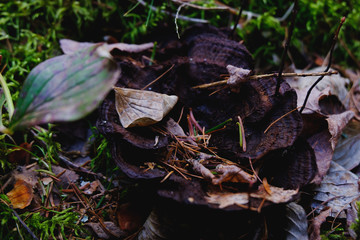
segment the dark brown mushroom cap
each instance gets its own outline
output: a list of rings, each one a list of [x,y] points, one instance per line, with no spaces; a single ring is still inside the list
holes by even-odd
[[[253,70],[253,65],[251,55],[242,44],[228,39],[224,34],[212,27],[207,27],[200,31],[198,27],[187,32],[178,44],[186,54],[179,56],[171,56],[152,66],[143,67],[123,59],[118,63],[122,70],[122,75],[116,86],[141,89],[171,67],[170,71],[166,75],[146,89],[179,97],[178,103],[168,116],[178,119],[182,107],[187,111],[191,108],[198,123],[207,130],[230,118],[234,119],[224,130],[211,134],[210,146],[215,147],[218,155],[236,163],[248,163],[248,159],[259,160],[267,166],[272,158],[283,154],[284,150],[289,150],[289,164],[279,176],[288,176],[290,183],[297,182],[299,178],[303,178],[299,185],[291,184],[285,187],[294,188],[306,185],[312,178],[316,169],[314,155],[309,146],[304,144],[300,145],[296,141],[302,129],[302,119],[298,111],[289,112],[296,108],[297,97],[295,92],[285,81],[281,82],[280,93],[275,95],[276,78],[271,78],[249,81],[240,86],[239,91],[232,91],[228,88],[209,96],[213,89],[207,90],[192,89],[193,86],[220,80],[220,75],[227,73],[226,66],[230,64],[237,67]],[[138,128],[124,129],[119,122],[114,105],[113,96],[109,95],[100,108],[100,114],[97,124],[99,130],[109,138],[113,157],[120,169],[131,178],[146,179],[163,177],[168,173],[160,168],[156,168],[145,171],[143,163],[152,161],[161,164],[161,160],[165,158],[167,144],[173,141],[170,136],[161,136],[148,128]],[[206,193],[214,188],[211,183],[204,180],[193,179],[189,181],[173,173],[166,182],[158,186],[159,195],[195,204],[203,204],[217,208],[205,201]],[[247,142],[247,151],[243,152],[239,144],[239,131],[236,123],[238,115],[242,118]],[[297,167],[304,168],[304,175],[296,175],[293,180],[288,174]],[[252,202],[255,208],[262,201],[257,199]],[[183,120],[180,124],[186,132],[187,124]],[[264,130],[275,121],[277,122],[264,134]],[[158,143],[154,145],[154,139],[156,135],[160,136]],[[271,176],[265,170],[263,175]],[[167,54],[162,51],[162,59]],[[157,125],[163,124],[167,119]]]

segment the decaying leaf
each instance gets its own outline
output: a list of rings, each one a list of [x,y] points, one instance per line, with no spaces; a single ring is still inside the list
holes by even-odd
[[[331,135],[332,136],[330,140],[332,148],[334,151],[337,142],[342,132],[342,131],[350,120],[355,116],[354,112],[349,110],[349,111],[344,112],[339,114],[333,114],[327,117],[329,118],[325,119],[327,120],[329,128],[329,131]]]
[[[230,75],[229,79],[227,80],[227,84],[232,85],[237,85],[247,81],[248,76],[249,76],[252,71],[249,69],[247,69],[239,68],[228,64],[227,69]]]
[[[215,177],[212,181],[213,184],[218,185],[224,182],[242,182],[252,184],[256,182],[256,177],[246,172],[237,166],[235,165],[230,165],[220,164],[216,166],[216,172],[221,173],[220,177],[216,178]]]
[[[335,162],[331,162],[330,168],[327,174],[324,178],[319,186],[315,188],[316,194],[313,199],[312,207],[317,208],[321,211],[325,206],[331,207],[331,212],[330,216],[335,217],[346,218],[345,210],[350,207],[350,203],[354,201],[360,197],[358,180],[358,176],[347,170]]]
[[[203,165],[201,163],[199,160],[189,159],[187,161],[192,164],[193,168],[194,171],[201,174],[205,179],[209,180],[213,180],[215,177],[215,175],[207,168]]]
[[[351,170],[360,164],[360,123],[356,120],[352,120],[348,124],[343,131],[344,136],[340,138],[338,143],[336,146],[334,153],[333,160],[343,167],[348,170]]]
[[[320,231],[321,226],[323,222],[324,222],[331,212],[331,208],[328,207],[317,216],[313,218],[310,222],[309,232],[310,234],[310,240],[321,240]]]
[[[6,194],[11,202],[11,203],[14,208],[23,209],[28,206],[29,206],[32,200],[34,195],[32,186],[23,180],[20,179],[15,181],[14,187],[11,191]]]
[[[87,223],[84,225],[91,227],[91,228],[99,238],[104,239],[112,239],[115,237],[118,239],[122,239],[126,237],[127,234],[124,232],[117,226],[112,222],[108,221],[104,222],[103,223],[104,226],[103,226],[99,223]],[[110,236],[109,232],[109,230],[112,234]],[[106,229],[106,230],[103,229],[105,225]]]
[[[302,206],[294,202],[292,202],[286,205],[286,215],[287,221],[285,229],[286,233],[286,240],[300,240],[298,239],[307,240],[308,236],[307,232],[308,224],[306,215],[305,211]]]
[[[72,170],[63,168],[62,167],[53,165],[52,168],[52,172],[53,170],[54,174],[59,175],[60,182],[57,182],[57,184],[63,188],[66,188],[70,185],[68,184],[74,183],[79,179],[79,175]]]
[[[246,205],[249,201],[249,196],[253,198],[264,199],[271,202],[276,203],[284,203],[290,201],[298,192],[298,190],[284,190],[283,188],[279,188],[274,186],[269,186],[272,193],[270,196],[263,187],[259,187],[257,191],[249,193],[245,192],[233,193],[227,193],[223,192],[219,193],[208,193],[208,197],[205,198],[209,203],[214,204],[218,204],[220,208],[225,208],[229,206],[236,205]]]
[[[120,75],[120,71],[115,62],[109,58],[109,54],[97,44],[81,50],[69,55],[64,55],[58,56],[41,63],[32,70],[25,81],[16,106],[15,112],[10,124],[10,129],[25,127],[33,125],[57,121],[70,121],[79,119],[93,110],[110,90]]]
[[[130,89],[126,88],[121,88],[115,87],[116,99],[116,109],[119,115],[120,121],[124,128],[139,126],[146,126],[151,125],[162,120],[167,114],[175,105],[178,99],[178,97],[174,95],[171,96],[150,91]]]
[[[316,85],[315,89],[321,92],[328,87],[332,94],[338,97],[341,102],[346,106],[345,102],[348,91],[346,88],[346,84],[350,82],[349,80],[340,76],[340,74],[332,74],[334,75],[326,76]],[[287,81],[293,89],[294,88],[298,93],[298,90],[307,92],[310,87],[318,78],[316,75],[312,77],[300,78],[287,79]],[[310,71],[295,70],[295,72],[311,73],[312,72],[321,72],[325,69],[323,67],[319,67],[309,70]]]

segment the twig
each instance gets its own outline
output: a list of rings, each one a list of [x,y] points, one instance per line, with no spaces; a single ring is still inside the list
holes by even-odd
[[[336,44],[339,32],[346,18],[344,17],[342,17],[339,25],[335,33],[330,50],[329,59],[328,65],[324,71],[324,72],[328,72],[331,66],[333,52],[335,45]],[[308,91],[303,104],[299,112],[301,114],[303,110],[304,110],[309,97],[312,90],[324,77],[325,76],[320,76],[316,82],[310,87]]]
[[[294,7],[292,11],[292,16],[290,24],[288,36],[286,38],[284,49],[282,55],[277,78],[277,83],[275,93],[275,95],[278,95],[282,78],[282,74],[284,66],[286,53],[287,54],[291,39],[295,24],[297,12],[298,12],[298,0],[294,0]]]
[[[283,72],[282,77],[300,77],[319,76],[326,76],[339,73],[337,72],[339,71],[327,71],[329,72],[325,72],[305,73],[284,73]],[[192,87],[194,89],[200,89],[212,87],[227,84],[228,79],[224,80],[223,80],[205,84],[199,85]],[[278,76],[278,73],[270,73],[272,74],[253,75],[248,77],[247,79],[250,80],[257,80],[257,79],[273,77]]]
[[[237,16],[232,30],[230,34],[230,38],[234,38],[234,35],[238,24],[241,17],[244,6],[244,0],[241,0],[239,12]]]
[[[293,109],[280,117],[273,122],[264,130],[264,134],[277,122],[281,120],[283,118],[295,111],[301,107],[296,107],[298,108]]]
[[[172,66],[158,77],[154,80],[141,89],[142,90],[144,90],[156,82],[160,79],[172,69],[175,65],[174,63]]]
[[[34,240],[39,240],[36,236],[26,224],[21,218],[18,214],[13,208],[12,206],[7,203],[2,199],[0,199],[2,202],[10,208],[12,212],[19,221],[21,224],[31,236]]]

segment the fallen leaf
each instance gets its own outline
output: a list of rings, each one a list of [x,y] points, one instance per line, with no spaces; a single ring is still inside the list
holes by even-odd
[[[240,168],[234,165],[230,165],[221,164],[217,165],[215,171],[221,174],[218,178],[213,178],[211,182],[215,185],[217,185],[221,184],[225,182],[240,182],[252,184],[256,182],[256,177],[246,172]]]
[[[29,206],[34,196],[33,191],[33,189],[31,185],[25,181],[21,179],[16,180],[16,181],[12,190],[6,194],[11,202],[13,208],[18,209],[23,209],[28,206]]]
[[[308,226],[308,223],[305,211],[302,206],[299,205],[294,202],[292,202],[286,205],[286,216],[287,220],[286,225],[284,229],[286,233],[286,240],[300,240],[298,239],[307,240],[308,238],[307,230]]]
[[[174,106],[179,98],[173,95],[171,96],[150,91],[114,87],[116,95],[116,109],[118,113],[121,123],[125,128],[139,126],[148,126],[161,121]]]
[[[30,152],[32,145],[32,143],[27,143],[25,142],[21,144],[17,147],[12,148],[12,149],[8,156],[9,162],[14,163],[12,164],[20,165],[29,164],[30,156]]]
[[[117,239],[123,239],[128,235],[124,232],[117,226],[112,222],[108,221],[105,221],[104,224],[107,229],[112,232],[115,236],[109,236],[109,235],[102,227],[100,223],[86,223],[83,225],[87,226],[91,227],[91,228],[99,238],[104,239],[112,239],[115,237],[117,237]]]
[[[316,194],[313,198],[312,207],[316,208],[320,211],[327,206],[331,208],[331,212],[330,216],[335,217],[346,218],[345,210],[350,207],[350,203],[354,201],[360,197],[358,180],[358,176],[347,170],[335,162],[331,162],[330,168],[327,174],[322,181],[320,185],[315,188],[314,190]]]
[[[333,160],[343,167],[348,170],[352,170],[360,164],[360,122],[356,120],[352,120],[343,130],[343,136],[339,140],[334,152]]]
[[[316,157],[317,172],[312,182],[316,184],[320,184],[323,178],[327,173],[331,163],[333,155],[333,150],[331,146],[330,140],[331,136],[328,130],[324,130],[321,132],[313,135],[309,138],[307,140],[313,149]]]
[[[16,106],[14,115],[10,123],[10,129],[26,127],[33,125],[57,121],[66,121],[77,120],[95,109],[100,102],[111,89],[120,75],[120,71],[116,64],[102,48],[99,44],[81,50],[69,55],[61,55],[45,61],[34,68],[30,73],[25,81]]]
[[[225,208],[234,205],[246,205],[249,201],[249,196],[253,198],[264,199],[271,202],[276,203],[284,203],[290,201],[298,192],[298,190],[284,190],[283,188],[279,188],[274,186],[269,186],[272,193],[270,196],[263,187],[259,187],[259,189],[255,192],[247,193],[249,192],[231,193],[227,193],[223,192],[217,193],[208,193],[208,197],[205,198],[209,203],[214,204],[218,204],[220,208]]]
[[[59,176],[60,182],[55,183],[63,188],[67,188],[71,183],[74,183],[78,181],[79,177],[79,175],[72,170],[63,168],[62,167],[53,165],[52,168],[52,172],[53,170],[54,174],[59,175],[61,174],[60,178]]]
[[[309,230],[310,236],[310,240],[321,240],[320,231],[321,226],[329,215],[331,211],[331,208],[328,208],[323,211],[317,216],[313,218],[310,222]]]
[[[136,44],[118,43],[114,43],[112,44],[104,44],[105,47],[108,52],[112,51],[113,49],[117,49],[121,51],[133,53],[131,52],[140,52],[148,49],[153,47],[154,43]],[[67,39],[61,39],[60,42],[60,46],[64,53],[67,54],[72,54],[76,52],[94,45],[98,44],[99,43],[82,42],[78,42],[73,40]]]
[[[230,65],[229,65],[226,67],[230,75],[229,79],[227,80],[227,84],[234,86],[235,86],[247,81],[249,79],[247,79],[251,73],[252,72],[250,69],[246,69],[240,68]]]
[[[321,92],[328,87],[332,95],[337,96],[342,103],[346,106],[346,97],[348,93],[346,86],[350,81],[350,80],[342,77],[338,74],[334,74],[329,76],[325,76],[314,88]],[[290,85],[290,86],[296,90],[307,91],[310,87],[320,77],[316,76],[308,77],[288,78],[287,81]],[[324,67],[320,67],[305,71],[296,69],[295,72],[300,73],[307,73],[320,72],[324,71]]]
[[[329,131],[331,135],[331,139],[330,140],[332,149],[334,150],[337,142],[343,130],[347,124],[354,116],[355,115],[353,111],[350,110],[339,114],[333,114],[328,116],[327,120],[329,128]]]
[[[97,191],[98,188],[101,188],[100,185],[101,187],[101,184],[99,180],[94,180],[96,181],[91,182],[89,188],[88,188],[85,190],[83,190],[84,193],[88,195],[90,195],[94,193],[96,191]]]
[[[207,168],[204,165],[203,166],[199,160],[190,159],[186,160],[191,163],[195,172],[199,173],[206,179],[211,181],[212,180],[215,178],[214,174]]]

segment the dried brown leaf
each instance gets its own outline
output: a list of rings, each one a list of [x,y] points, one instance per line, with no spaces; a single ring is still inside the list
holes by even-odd
[[[211,171],[201,164],[199,160],[189,159],[188,162],[190,162],[192,164],[193,168],[194,171],[201,174],[205,179],[210,180],[214,180],[215,176],[214,175]]]
[[[332,149],[334,150],[337,142],[342,132],[342,131],[350,120],[355,116],[354,112],[349,110],[340,114],[337,114],[329,115],[327,119],[326,119],[328,123],[329,129],[329,131],[332,136],[330,140]]]
[[[216,185],[222,184],[224,182],[237,182],[248,183],[252,184],[256,182],[256,177],[246,172],[237,166],[236,165],[232,165],[219,164],[216,168],[216,172],[221,173],[220,177],[218,178],[214,178],[212,181],[213,184]]]
[[[263,187],[259,187],[259,189],[255,192],[249,193],[245,192],[235,193],[223,193],[225,192],[217,193],[208,193],[208,197],[205,198],[209,203],[214,204],[218,204],[220,208],[225,208],[229,206],[236,205],[246,205],[249,201],[249,196],[253,198],[264,199],[271,202],[276,203],[284,203],[290,201],[298,192],[298,190],[284,190],[283,188],[279,188],[274,186],[269,186],[272,193],[270,196]]]
[[[28,206],[29,206],[34,196],[32,186],[28,183],[21,179],[16,180],[16,181],[12,190],[6,194],[11,202],[13,208],[18,209],[23,209]]]
[[[116,109],[118,113],[121,123],[125,128],[139,126],[146,126],[151,125],[158,122],[162,120],[167,114],[175,105],[178,99],[178,97],[174,95],[171,96],[150,91],[130,89],[126,88],[121,88],[115,87],[116,99]]]

